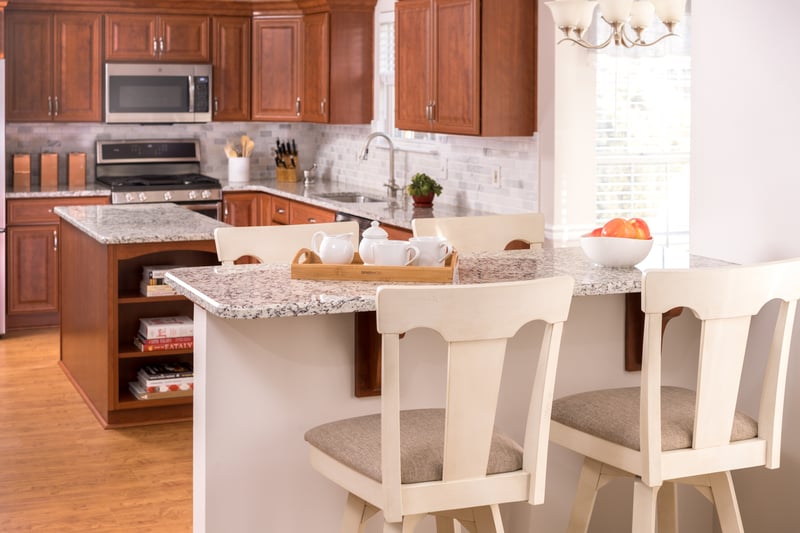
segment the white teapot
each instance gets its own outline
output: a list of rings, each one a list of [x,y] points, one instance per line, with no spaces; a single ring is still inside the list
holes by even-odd
[[[374,243],[388,240],[388,234],[386,231],[379,227],[379,221],[373,220],[370,225],[370,227],[363,232],[361,241],[359,247],[359,254],[364,264],[374,264],[374,258],[373,247]]]
[[[328,235],[323,231],[318,231],[312,235],[311,244],[311,249],[319,256],[323,263],[336,264],[347,264],[351,263],[354,256],[354,249],[352,241],[353,237],[353,233],[347,233],[335,235]]]

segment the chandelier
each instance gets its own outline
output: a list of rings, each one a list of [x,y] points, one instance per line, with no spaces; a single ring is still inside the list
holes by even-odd
[[[589,49],[600,49],[612,44],[627,48],[651,46],[668,37],[676,35],[673,31],[684,15],[686,0],[554,0],[545,3],[550,9],[556,25],[563,33],[563,38],[558,43],[571,42]],[[600,4],[601,17],[610,27],[611,33],[603,43],[593,44],[582,38],[592,22],[595,8]],[[666,27],[667,33],[650,42],[646,42],[643,37],[643,32],[651,23],[656,14]],[[625,29],[629,28],[636,34],[631,38]]]

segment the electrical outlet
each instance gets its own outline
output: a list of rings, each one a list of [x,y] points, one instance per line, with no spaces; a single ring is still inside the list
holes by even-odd
[[[492,174],[492,183],[495,188],[500,188],[501,186],[501,166],[498,165],[493,171]]]
[[[448,176],[448,160],[446,157],[442,157],[441,159],[440,157],[440,179],[443,180],[447,180]]]

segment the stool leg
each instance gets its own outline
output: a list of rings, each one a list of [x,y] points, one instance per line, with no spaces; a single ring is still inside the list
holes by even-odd
[[[579,479],[574,503],[567,530],[568,533],[587,533],[597,493],[600,487],[600,483],[602,464],[595,460],[589,458],[585,458]]]
[[[656,529],[656,512],[658,491],[659,487],[650,487],[637,478],[634,483],[633,514],[632,529],[632,533],[655,533]]]
[[[454,519],[449,517],[443,516],[435,516],[436,526],[436,533],[456,533],[455,528],[455,524]]]
[[[351,493],[348,493],[345,509],[342,520],[341,533],[363,533],[365,525],[368,519],[375,515],[379,510]]]
[[[658,493],[657,501],[658,533],[678,533],[677,484],[672,482],[665,482]]]
[[[732,479],[730,472],[722,472],[709,475],[710,482],[715,506],[723,533],[743,533],[744,531]]]

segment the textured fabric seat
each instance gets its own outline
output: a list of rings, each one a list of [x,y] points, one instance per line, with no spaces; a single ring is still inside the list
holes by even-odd
[[[575,394],[555,400],[553,405],[552,419],[566,426],[634,450],[640,450],[640,387],[601,390]],[[661,387],[661,450],[666,451],[691,448],[693,440],[694,411],[696,398],[694,391],[676,387]],[[758,433],[758,423],[751,417],[741,412],[736,412],[730,442],[745,440],[756,437]]]
[[[411,533],[425,515],[435,515],[438,533],[455,533],[455,520],[474,533],[497,533],[503,531],[499,505],[508,502],[543,502],[550,416],[560,338],[571,304],[574,281],[567,276],[530,281],[473,285],[425,285],[380,287],[377,292],[377,327],[382,336],[382,384],[381,413],[327,423],[306,432],[312,467],[348,492],[341,532],[362,533],[366,521],[379,511],[383,511],[384,533]],[[507,343],[522,326],[533,321],[545,322],[540,350],[531,349],[531,356],[539,355],[525,421],[519,421],[525,437],[519,444],[495,429],[495,418],[500,391]],[[418,328],[430,329],[440,334],[447,347],[447,354],[426,354],[431,357],[446,355],[447,371],[440,384],[445,408],[401,410],[400,375],[407,376],[404,383],[408,390],[414,390],[413,372],[402,374],[401,335]]]
[[[584,533],[588,530],[597,492],[614,477],[628,477],[634,479],[633,533],[677,532],[677,484],[692,485],[713,503],[723,533],[743,533],[743,527],[730,471],[757,466],[779,468],[782,420],[789,349],[800,290],[800,258],[751,266],[645,272],[642,283],[642,311],[646,314],[640,387],[602,390],[580,393],[555,400],[552,408],[551,441],[585,456],[567,533]],[[701,332],[698,352],[696,390],[662,385],[662,350],[663,316],[678,308],[691,312],[700,322]],[[765,367],[757,419],[738,411],[737,406],[746,356],[761,359],[749,366]],[[777,313],[765,312],[765,320],[773,318],[774,332],[770,346],[748,346],[751,319],[766,306],[777,306]]]
[[[334,459],[376,481],[381,482],[381,438],[380,415],[376,414],[333,422],[319,426],[306,433],[305,440]],[[445,419],[445,409],[420,409],[400,412],[400,430],[403,437],[401,444],[401,484],[442,481]],[[521,470],[523,450],[514,440],[500,432],[494,431],[486,474],[490,475]]]

